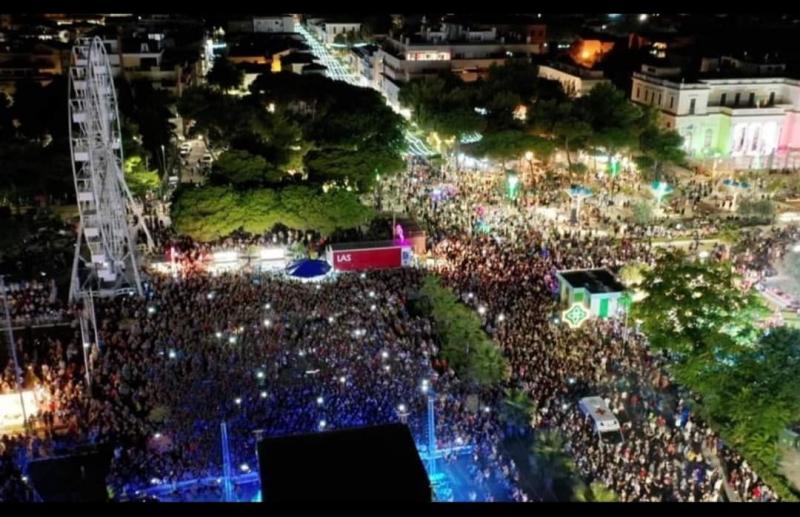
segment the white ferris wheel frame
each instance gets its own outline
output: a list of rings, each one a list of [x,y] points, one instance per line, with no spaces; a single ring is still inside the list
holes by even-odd
[[[73,264],[70,301],[86,295],[113,296],[122,292],[143,294],[141,279],[136,257],[136,239],[132,223],[134,216],[138,216],[137,226],[145,232],[146,248],[153,249],[152,240],[144,222],[141,206],[135,201],[124,179],[121,129],[112,71],[103,42],[99,37],[78,39],[72,50],[72,59],[69,76],[69,91],[68,112],[73,174],[80,217],[80,225]],[[90,272],[82,282],[79,276],[79,265],[81,261]]]

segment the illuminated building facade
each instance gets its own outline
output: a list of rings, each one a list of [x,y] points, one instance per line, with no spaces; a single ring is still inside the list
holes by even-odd
[[[600,70],[593,70],[566,63],[556,62],[538,66],[538,75],[545,79],[558,81],[566,94],[572,97],[579,97],[586,94],[599,84],[611,82],[604,77],[604,73]]]
[[[373,55],[375,74],[372,86],[382,92],[392,105],[398,105],[397,95],[401,84],[417,77],[445,72],[455,73],[465,81],[473,81],[485,76],[492,65],[504,65],[509,59],[524,58],[544,52],[546,27],[540,24],[515,26],[467,24],[448,20],[437,31],[425,26],[417,33],[405,35],[390,35],[384,40],[380,49]]]
[[[783,77],[748,77],[701,79],[691,83],[678,80],[658,69],[645,65],[642,73],[633,73],[631,99],[638,104],[653,106],[659,110],[663,126],[676,130],[684,139],[685,150],[689,156],[704,165],[726,169],[792,169],[800,167],[800,81]]]

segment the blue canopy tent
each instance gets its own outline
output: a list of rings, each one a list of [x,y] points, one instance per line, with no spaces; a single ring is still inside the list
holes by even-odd
[[[302,259],[291,263],[286,269],[287,274],[295,278],[308,280],[328,274],[331,268],[330,264],[324,260]]]

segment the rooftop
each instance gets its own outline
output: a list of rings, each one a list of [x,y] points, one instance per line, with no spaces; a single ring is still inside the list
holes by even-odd
[[[398,247],[394,242],[390,240],[384,241],[369,241],[361,242],[339,243],[332,243],[330,246],[333,251],[345,250],[367,249],[374,248],[385,248]]]
[[[258,444],[258,452],[263,498],[263,502],[290,501],[385,501],[430,502],[432,498],[430,483],[408,427],[402,424],[385,425],[265,439]]]
[[[617,280],[611,272],[606,269],[601,268],[599,269],[561,271],[557,273],[573,288],[583,288],[592,293],[613,293],[625,291],[625,286]]]

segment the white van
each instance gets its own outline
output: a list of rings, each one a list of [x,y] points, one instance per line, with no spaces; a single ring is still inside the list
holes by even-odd
[[[586,418],[591,420],[592,425],[602,442],[614,444],[621,442],[623,438],[619,421],[603,399],[598,396],[593,396],[580,399],[578,406],[581,412]]]

